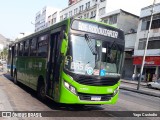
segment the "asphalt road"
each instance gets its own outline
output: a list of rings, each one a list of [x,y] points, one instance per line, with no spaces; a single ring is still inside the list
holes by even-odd
[[[65,119],[82,120],[81,116],[82,117],[87,116],[87,118],[82,118],[85,119],[89,120],[98,119],[102,119],[106,120],[106,116],[108,116],[107,119],[117,119],[122,120],[122,118],[117,117],[123,114],[128,114],[130,113],[120,112],[109,112],[112,111],[136,111],[134,112],[141,111],[160,111],[160,98],[141,94],[129,91],[124,90],[120,90],[119,98],[117,103],[115,105],[111,105],[91,106],[84,106],[86,107],[79,106],[75,106],[61,105],[57,104],[50,100],[44,103],[40,101],[36,98],[36,93],[32,90],[28,88],[21,84],[17,86],[10,80],[3,76],[0,76],[0,111],[59,111],[54,114],[65,116],[79,116],[70,118],[69,117],[65,117]],[[146,117],[145,119],[160,119],[158,118]],[[134,119],[136,118],[125,117],[125,119]],[[63,117],[57,118],[56,116],[56,119],[64,119]],[[145,118],[138,118],[140,119],[144,119]],[[116,117],[111,117],[114,116]],[[52,118],[47,118],[50,119]]]

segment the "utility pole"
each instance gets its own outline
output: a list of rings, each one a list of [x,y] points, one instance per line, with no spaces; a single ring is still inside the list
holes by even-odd
[[[99,0],[97,0],[96,7],[96,15],[95,20],[98,21],[99,19]]]
[[[138,82],[137,89],[138,91],[140,87],[141,77],[142,79],[143,70],[145,62],[146,53],[148,45],[148,42],[149,40],[151,27],[153,18],[153,13],[154,15],[153,11],[154,13],[154,8],[156,0],[154,0],[152,7],[151,14],[150,22],[148,31],[147,36],[146,45],[145,46],[143,58],[142,63],[140,74],[140,75]]]

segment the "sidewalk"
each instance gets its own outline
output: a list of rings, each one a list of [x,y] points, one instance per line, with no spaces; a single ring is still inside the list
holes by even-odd
[[[156,89],[152,89],[147,87],[147,83],[145,82],[141,82],[140,87],[140,88],[138,91],[137,88],[138,81],[127,80],[121,79],[121,83],[120,88],[121,89],[127,90],[139,93],[152,96],[156,97],[160,97],[160,90]]]

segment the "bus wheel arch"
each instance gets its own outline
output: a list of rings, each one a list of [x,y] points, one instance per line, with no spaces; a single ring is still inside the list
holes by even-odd
[[[37,87],[37,96],[40,100],[44,101],[46,98],[45,89],[45,85],[44,78],[41,74],[38,78]]]

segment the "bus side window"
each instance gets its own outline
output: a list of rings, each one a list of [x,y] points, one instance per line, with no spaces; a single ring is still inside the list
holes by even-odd
[[[21,43],[23,42],[19,43],[19,56],[23,56],[23,43]]]
[[[48,51],[48,35],[42,35],[44,36],[40,36],[38,40],[38,56],[41,57],[47,57]]]
[[[34,38],[30,40],[30,56],[36,56],[37,50],[37,40],[38,39]]]
[[[24,52],[24,56],[28,56],[29,50],[29,40],[27,40],[26,42],[25,40]]]

